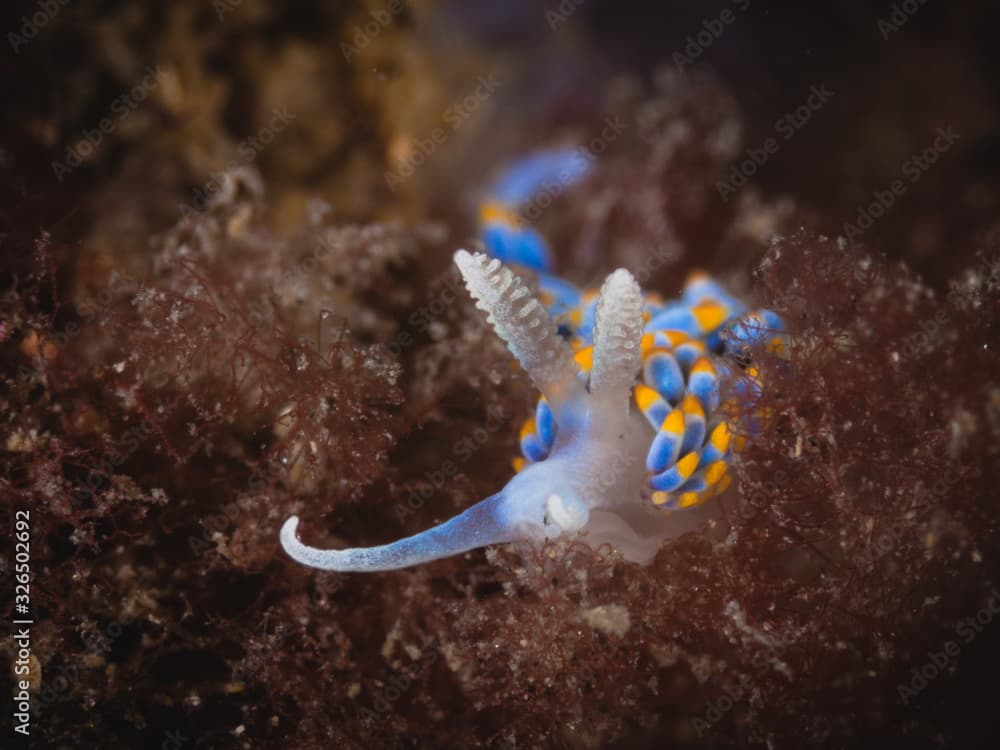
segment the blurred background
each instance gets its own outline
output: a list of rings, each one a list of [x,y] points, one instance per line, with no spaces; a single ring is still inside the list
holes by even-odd
[[[264,176],[275,222],[284,227],[301,220],[310,197],[324,197],[340,219],[417,215],[432,207],[434,218],[467,215],[469,191],[516,154],[560,140],[595,136],[604,115],[648,94],[659,70],[714,74],[739,118],[741,147],[756,146],[775,133],[775,121],[804,103],[812,85],[825,85],[835,95],[753,178],[752,187],[767,196],[791,196],[822,232],[839,233],[861,205],[899,176],[903,163],[932,142],[937,128],[951,126],[961,135],[960,148],[916,185],[865,240],[934,276],[955,256],[934,251],[980,232],[996,212],[997,122],[996,54],[990,37],[999,11],[990,3],[907,3],[848,2],[815,6],[778,2],[652,3],[587,0],[580,2],[408,2],[399,7],[345,2],[61,3],[48,10],[31,3],[9,3],[4,8],[9,54],[3,55],[6,232],[23,248],[39,226],[65,228],[68,238],[120,244],[171,225],[178,205],[239,154],[239,146],[268,123],[275,107],[287,107],[296,119],[250,162]],[[449,131],[448,143],[393,191],[383,175],[412,156],[413,144],[440,125]],[[446,112],[472,93],[484,72],[503,82],[473,111]],[[65,160],[76,144],[80,165],[56,176],[52,163]],[[94,214],[112,206],[121,226],[95,226]],[[85,135],[109,117],[111,131],[90,148]],[[159,71],[136,101],[122,101],[152,70]]]

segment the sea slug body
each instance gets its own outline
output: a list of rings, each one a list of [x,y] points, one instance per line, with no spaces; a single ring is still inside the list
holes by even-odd
[[[732,399],[722,402],[720,384],[729,380],[738,399],[760,387],[754,367],[725,356],[760,340],[777,349],[782,344],[781,319],[768,310],[753,312],[704,273],[690,275],[678,301],[664,302],[657,294],[643,294],[633,276],[622,268],[609,275],[598,292],[582,291],[550,273],[550,254],[542,238],[520,219],[520,208],[547,184],[563,187],[584,177],[590,166],[579,151],[551,149],[517,162],[495,186],[480,210],[483,241],[489,255],[458,250],[454,259],[476,303],[541,393],[535,412],[520,429],[521,458],[514,460],[516,473],[503,489],[442,524],[394,543],[368,548],[322,550],[303,545],[296,536],[298,518],[292,515],[280,530],[285,552],[304,565],[336,571],[381,571],[410,566],[492,544],[549,538],[583,532],[578,539],[594,548],[608,544],[620,549],[627,561],[650,563],[662,541],[688,529],[699,520],[697,510],[728,487],[730,458],[757,426]],[[532,276],[538,297],[510,266]]]

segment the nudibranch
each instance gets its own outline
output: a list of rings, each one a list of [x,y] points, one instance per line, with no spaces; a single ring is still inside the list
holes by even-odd
[[[649,563],[664,540],[696,526],[709,500],[729,486],[729,458],[756,426],[733,401],[760,387],[753,365],[727,356],[758,340],[781,346],[781,319],[767,310],[752,312],[704,273],[690,276],[678,301],[666,303],[656,294],[644,294],[630,272],[620,268],[609,275],[598,292],[581,291],[550,273],[550,255],[541,237],[520,219],[521,207],[542,189],[562,188],[586,175],[588,164],[579,151],[547,151],[522,160],[494,188],[480,213],[483,241],[489,255],[459,249],[453,258],[471,295],[541,394],[534,414],[519,431],[523,457],[514,461],[515,474],[503,489],[442,524],[387,545],[339,550],[316,549],[298,541],[296,515],[287,519],[279,535],[285,551],[297,562],[320,569],[342,571],[381,571],[406,567],[490,545],[523,540],[537,542],[572,534],[593,548],[611,544],[632,562]],[[537,297],[510,265],[532,275]],[[731,399],[723,403],[719,385],[728,380],[733,384]]]

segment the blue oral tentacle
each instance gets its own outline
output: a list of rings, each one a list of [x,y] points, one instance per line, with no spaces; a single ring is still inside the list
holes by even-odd
[[[389,544],[370,547],[339,550],[325,550],[304,545],[297,537],[298,516],[290,516],[281,529],[280,540],[287,554],[301,564],[320,569],[345,572],[366,572],[392,570],[411,566],[493,544],[512,541],[516,536],[515,530],[505,517],[503,492],[482,500],[462,513],[439,525]]]

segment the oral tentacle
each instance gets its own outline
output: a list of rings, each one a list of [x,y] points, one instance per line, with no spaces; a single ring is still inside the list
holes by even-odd
[[[302,543],[297,537],[298,517],[293,515],[285,521],[280,533],[281,544],[291,558],[302,564],[319,569],[343,572],[369,572],[399,569],[450,556],[488,545],[513,541],[518,536],[505,519],[503,494],[499,493],[487,498],[447,521],[424,531],[389,544],[370,547],[335,550],[315,548]]]

